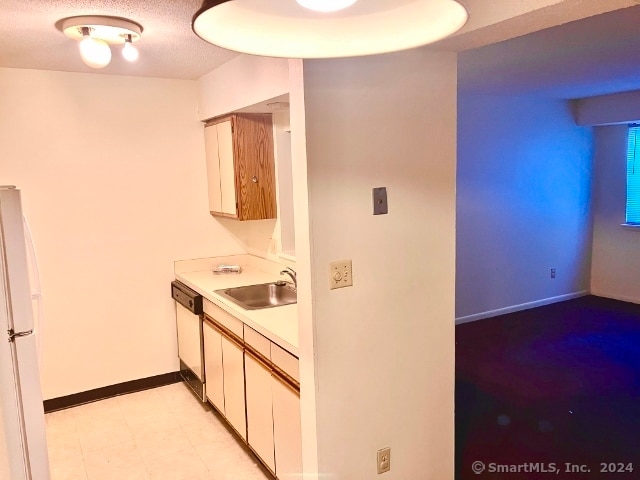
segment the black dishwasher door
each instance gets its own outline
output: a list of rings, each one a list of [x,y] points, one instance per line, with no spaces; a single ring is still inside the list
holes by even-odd
[[[171,281],[171,293],[174,300],[189,310],[195,315],[199,315],[203,314],[203,297],[192,289],[177,281]]]

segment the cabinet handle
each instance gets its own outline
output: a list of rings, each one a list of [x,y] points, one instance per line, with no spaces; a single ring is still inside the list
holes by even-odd
[[[245,346],[244,345],[243,341],[242,341],[234,334],[225,329],[222,333],[223,337],[227,338],[230,342],[240,349],[244,351]]]
[[[204,319],[204,323],[205,323],[210,327],[219,333],[222,334],[223,332],[218,324],[212,318],[205,314]]]
[[[257,362],[264,368],[270,372],[272,371],[272,368],[270,360],[266,358],[261,354],[253,349],[249,344],[245,344],[245,354],[249,355],[252,358]]]
[[[252,182],[254,183],[258,183],[258,179],[257,176],[253,176],[252,178]]]
[[[225,327],[217,322],[216,320],[205,314],[204,321],[211,327],[232,343],[236,345],[239,349],[244,349],[244,341],[238,337],[235,333],[230,331]]]
[[[299,396],[300,394],[300,387],[298,383],[287,375],[282,373],[275,365],[272,369],[272,377],[280,383],[292,391]]]

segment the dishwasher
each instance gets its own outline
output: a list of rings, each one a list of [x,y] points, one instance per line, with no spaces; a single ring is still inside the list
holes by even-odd
[[[203,338],[203,296],[178,281],[172,281],[171,286],[171,294],[176,306],[176,322],[178,342],[178,354],[180,362],[180,375],[184,381],[202,401],[206,403]]]

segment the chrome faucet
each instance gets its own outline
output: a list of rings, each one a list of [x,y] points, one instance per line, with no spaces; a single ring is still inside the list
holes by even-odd
[[[291,279],[293,281],[294,287],[297,291],[297,276],[296,271],[289,267],[287,267],[279,273],[282,275],[288,275]]]

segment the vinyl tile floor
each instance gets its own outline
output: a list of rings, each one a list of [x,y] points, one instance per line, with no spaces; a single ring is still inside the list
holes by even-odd
[[[245,450],[208,405],[201,404],[181,382],[171,385],[108,399],[52,413],[45,414],[52,480],[266,480],[270,480],[257,463],[257,459]]]

